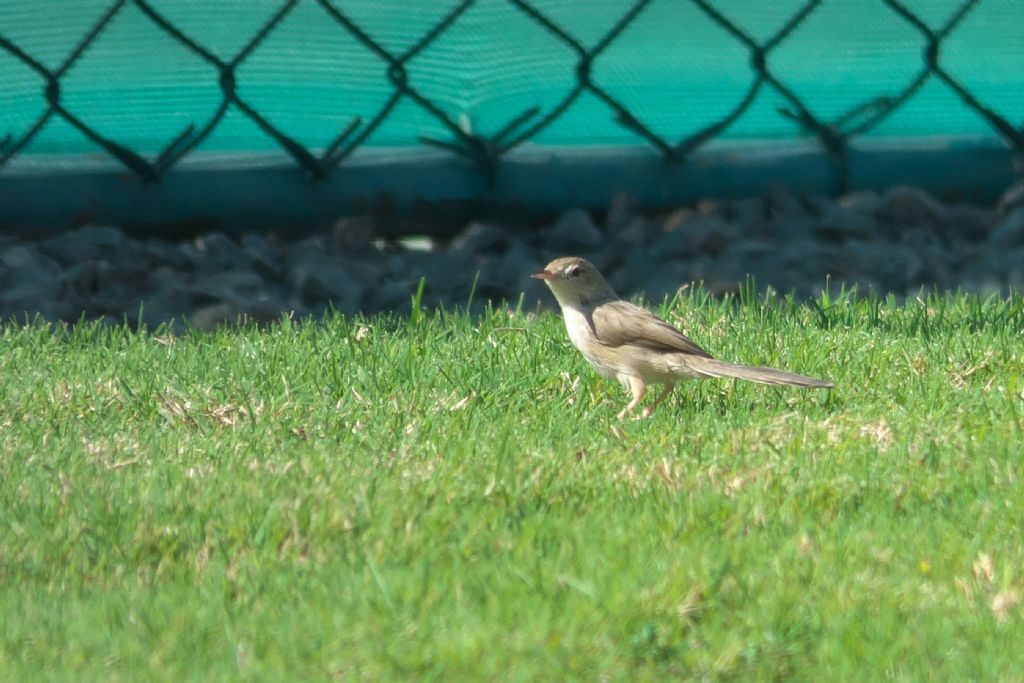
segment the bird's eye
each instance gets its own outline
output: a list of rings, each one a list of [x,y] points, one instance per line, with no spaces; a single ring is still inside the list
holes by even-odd
[[[566,270],[566,275],[570,278],[575,278],[579,276],[581,272],[579,266],[574,265],[570,267]]]

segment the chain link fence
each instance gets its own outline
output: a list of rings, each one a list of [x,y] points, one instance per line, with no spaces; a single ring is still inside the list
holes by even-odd
[[[0,166],[32,153],[77,152],[76,135],[145,181],[156,182],[197,149],[245,149],[261,133],[315,180],[322,180],[362,146],[411,144],[429,146],[466,159],[490,182],[509,153],[526,143],[593,142],[646,145],[670,164],[681,164],[714,139],[809,137],[822,146],[835,166],[840,189],[847,185],[849,147],[863,136],[923,130],[933,134],[988,133],[1017,155],[1024,147],[1023,12],[1016,1],[912,2],[908,0],[807,1],[768,3],[704,0],[640,0],[630,3],[579,3],[530,0],[463,0],[445,3],[346,3],[341,0],[292,0],[222,6],[210,22],[188,20],[187,11],[206,12],[199,3],[118,0],[105,6],[89,1],[0,9],[0,98]],[[931,122],[906,121],[887,132],[883,126],[917,99],[941,103]],[[69,36],[76,21],[84,26],[72,45],[54,45],[52,31],[22,29],[33,22],[63,22],[60,6],[73,8],[59,35]],[[116,101],[147,82],[147,69],[162,70],[144,104]],[[546,77],[501,93],[502,72],[539,73]],[[273,52],[276,96],[266,86],[266,68],[249,71],[248,65]],[[118,52],[121,66],[89,65],[91,53]],[[971,59],[972,84],[946,62]],[[304,83],[318,78],[326,103],[305,92]],[[168,73],[177,73],[176,95],[161,87]],[[785,50],[803,34],[813,39],[791,55]],[[859,45],[885,46],[883,55],[857,53]],[[156,144],[156,133],[170,121],[179,127]],[[180,124],[194,109],[210,108],[206,117]],[[126,63],[137,65],[132,79],[115,71]],[[821,103],[806,85],[826,71],[817,88]],[[886,83],[873,83],[871,73],[888,69]],[[617,130],[585,136],[611,120]],[[646,86],[622,90],[633,75]],[[480,93],[479,84],[497,82],[493,93]],[[389,122],[400,119],[402,131],[385,131]],[[189,86],[198,93],[192,100],[182,94]],[[826,63],[808,68],[814,54]],[[326,142],[310,142],[333,129]],[[963,124],[965,114],[982,125]],[[869,74],[856,77],[863,61]],[[45,143],[48,128],[59,129]]]

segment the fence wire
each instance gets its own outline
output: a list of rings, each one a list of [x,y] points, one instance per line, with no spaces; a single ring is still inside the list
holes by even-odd
[[[711,0],[688,0],[747,51],[751,80],[738,104],[718,120],[673,140],[660,135],[595,79],[595,66],[607,50],[656,0],[636,0],[600,39],[588,47],[550,16],[541,0],[504,0],[575,54],[575,82],[548,112],[530,105],[490,136],[469,132],[440,106],[417,89],[410,75],[410,62],[450,29],[477,0],[461,0],[404,52],[391,52],[345,13],[339,0],[309,0],[322,7],[326,16],[378,58],[392,92],[375,115],[367,122],[358,117],[338,122],[339,131],[333,142],[318,154],[273,124],[240,94],[238,69],[297,6],[301,0],[286,0],[232,58],[224,60],[188,34],[146,0],[117,0],[105,11],[56,68],[48,68],[0,30],[0,48],[43,78],[43,109],[25,131],[0,131],[0,167],[20,153],[54,117],[61,118],[147,183],[158,181],[214,131],[232,107],[240,112],[280,146],[314,181],[323,179],[374,133],[404,99],[412,102],[435,118],[451,136],[446,139],[420,137],[421,142],[467,159],[492,183],[503,157],[560,119],[585,92],[596,97],[608,108],[615,121],[658,152],[668,163],[680,163],[742,118],[764,87],[774,90],[788,106],[778,108],[778,115],[788,118],[819,143],[836,165],[839,189],[846,188],[850,141],[878,126],[934,79],[948,88],[984,120],[1015,154],[1024,150],[1024,127],[1017,127],[984,103],[942,66],[942,45],[982,0],[964,0],[941,26],[933,27],[899,0],[879,0],[923,37],[920,70],[901,91],[879,95],[853,107],[832,120],[823,120],[771,67],[769,57],[821,7],[824,0],[810,0],[798,6],[781,28],[764,41],[755,39]],[[217,71],[221,102],[204,123],[188,125],[151,159],[99,132],[68,108],[61,93],[61,80],[119,14],[133,4],[160,30]]]

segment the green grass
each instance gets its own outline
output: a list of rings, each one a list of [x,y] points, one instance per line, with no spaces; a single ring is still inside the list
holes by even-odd
[[[1024,627],[1024,471],[1024,300],[944,295],[918,300],[761,301],[747,292],[737,300],[714,301],[697,290],[661,310],[718,357],[830,377],[838,389],[811,393],[726,381],[687,383],[649,421],[618,423],[614,417],[627,398],[619,386],[596,377],[569,345],[559,318],[495,310],[477,318],[441,312],[361,320],[344,318],[175,336],[88,325],[69,330],[7,325],[0,338],[0,680],[543,680],[788,679],[1023,680]]]

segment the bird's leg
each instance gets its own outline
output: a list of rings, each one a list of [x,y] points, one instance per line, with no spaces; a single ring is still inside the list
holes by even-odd
[[[650,417],[654,411],[670,394],[673,390],[675,385],[674,383],[666,383],[662,391],[653,403],[646,407],[644,409],[642,414],[644,418]]]
[[[623,382],[629,389],[632,395],[632,399],[628,404],[617,416],[618,419],[622,419],[635,408],[640,401],[644,398],[646,387],[642,379],[634,376],[626,376]]]

